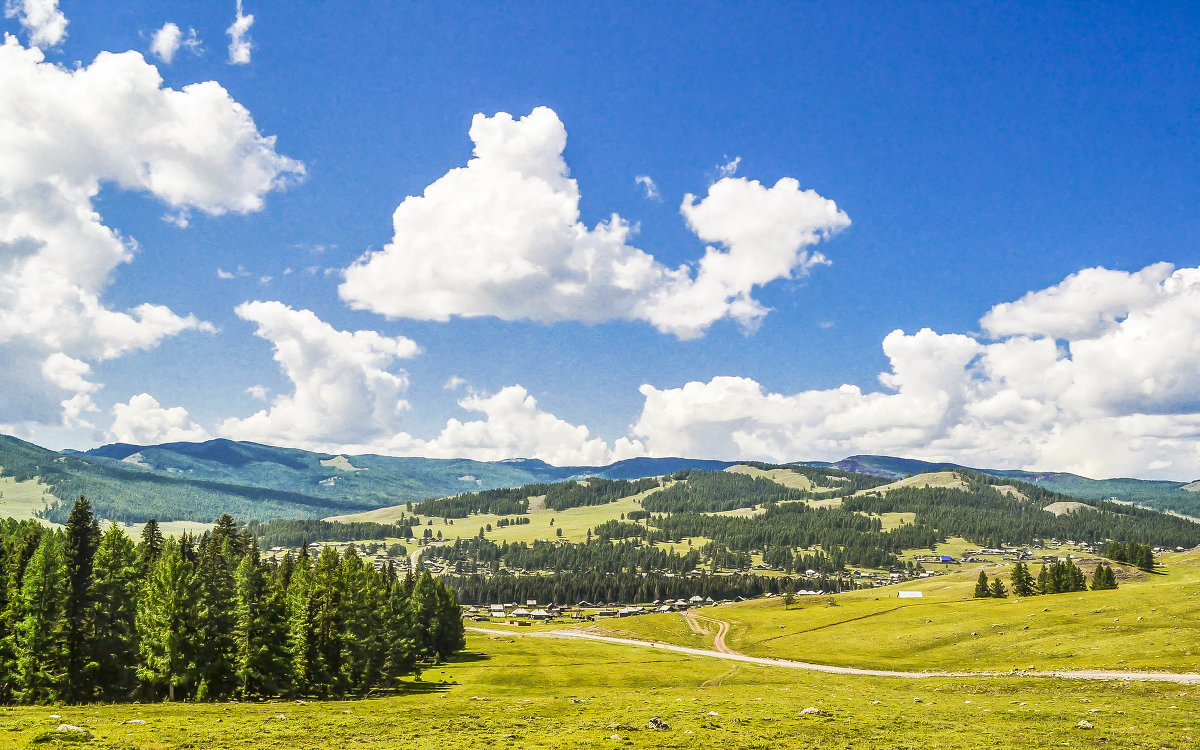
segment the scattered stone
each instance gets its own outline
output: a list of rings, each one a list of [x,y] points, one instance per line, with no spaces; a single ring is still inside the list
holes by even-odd
[[[612,734],[609,739],[615,741],[619,741],[623,738],[618,734]]]
[[[1093,709],[1089,709],[1089,713],[1098,713],[1102,712],[1102,709],[1098,708],[1091,708]]]
[[[655,730],[669,730],[670,728],[666,722],[657,717],[652,717],[648,723],[648,728]]]
[[[914,697],[913,700],[916,703],[921,703],[923,702],[921,698],[919,697]]]
[[[879,700],[873,700],[872,703],[874,705],[879,705],[883,702]]]
[[[714,711],[709,711],[708,714],[710,716],[719,716],[718,712]]]
[[[52,714],[48,716],[50,719],[54,719],[56,720],[61,719],[61,716],[56,714]]]
[[[1085,730],[1090,730],[1094,728],[1094,725],[1089,722],[1085,720],[1081,720],[1076,726],[1078,729]]]
[[[308,701],[304,700],[298,699],[293,702],[298,705],[304,705],[308,703]]]
[[[511,733],[504,735],[505,740],[506,739],[515,739],[515,735]]]
[[[1091,700],[1086,698],[1079,699],[1081,703],[1089,703],[1093,702]]]
[[[810,706],[800,711],[800,716],[823,716],[827,713],[818,708]]]
[[[128,725],[145,725],[147,721],[140,719],[133,719],[131,720],[127,720],[121,723],[123,724]]]
[[[56,733],[64,734],[80,738],[89,740],[93,738],[91,732],[81,727],[67,724],[62,724],[57,728]]]
[[[736,725],[740,725],[741,721],[740,719],[735,717],[736,718],[732,719],[732,724]]]
[[[287,717],[283,714],[279,714],[275,716],[275,719],[280,720],[286,721]]]

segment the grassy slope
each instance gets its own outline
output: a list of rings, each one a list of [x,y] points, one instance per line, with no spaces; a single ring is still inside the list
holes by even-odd
[[[1029,679],[907,680],[834,676],[739,664],[630,647],[471,633],[465,658],[425,673],[424,680],[391,697],[350,702],[141,705],[0,708],[0,745],[7,747],[55,747],[54,743],[29,746],[31,739],[63,722],[84,726],[97,736],[86,748],[164,750],[179,748],[339,748],[370,750],[447,747],[570,748],[593,745],[644,748],[888,747],[893,748],[1030,748],[1069,744],[1090,747],[1150,748],[1195,746],[1195,709],[1200,688],[1141,684],[1097,684]],[[671,726],[666,732],[647,729],[649,717],[660,717]],[[811,705],[828,715],[802,718],[798,712]],[[1084,718],[1097,727],[1088,733],[1074,728]],[[146,725],[119,724],[135,717]]]
[[[911,670],[1005,670],[1014,668],[1061,669],[1102,668],[1200,672],[1200,552],[1167,555],[1166,572],[1122,584],[1118,590],[999,600],[972,598],[976,569],[903,586],[848,593],[833,598],[838,606],[828,606],[829,597],[805,598],[786,612],[780,599],[757,601],[702,610],[702,614],[733,623],[727,644],[744,653],[850,666]],[[605,628],[654,639],[676,641],[679,615],[653,615],[607,623]],[[924,599],[898,600],[898,589],[923,590]],[[999,571],[1007,583],[1009,568],[987,567],[990,576]],[[677,640],[691,646],[704,639],[692,636]]]
[[[33,479],[18,482],[12,477],[0,477],[0,517],[10,517],[23,520],[37,518],[36,514],[45,508],[49,502],[58,502],[55,498],[49,494],[47,486]]]

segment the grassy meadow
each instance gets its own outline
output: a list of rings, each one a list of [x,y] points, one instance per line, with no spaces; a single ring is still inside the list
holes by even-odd
[[[0,477],[0,518],[9,517],[21,520],[37,518],[37,513],[45,509],[49,502],[58,503],[57,499],[50,495],[48,486],[34,479],[18,482],[12,477]]]
[[[524,636],[494,636],[470,633],[467,652],[450,664],[430,670],[395,695],[344,702],[106,705],[78,707],[25,707],[0,709],[0,746],[18,748],[69,746],[134,750],[265,748],[370,750],[390,748],[572,748],[581,746],[659,748],[887,747],[892,748],[1026,748],[1055,746],[1125,748],[1195,747],[1200,728],[1196,720],[1200,688],[1132,683],[1089,683],[1009,677],[969,680],[844,677],[741,664],[630,647]],[[63,722],[83,726],[96,736],[88,743],[33,742]],[[652,716],[667,722],[669,730],[648,729]],[[1095,725],[1090,731],[1076,728],[1081,719]],[[801,716],[808,706],[824,715]]]
[[[1098,669],[1200,672],[1200,552],[1164,555],[1165,564],[1154,574],[1132,573],[1137,579],[1124,582],[1116,591],[1091,591],[1017,599],[973,599],[973,590],[979,566],[931,579],[828,597],[802,597],[787,610],[780,598],[702,609],[700,614],[732,623],[726,644],[748,655],[791,659],[844,666],[902,670],[1047,670]],[[622,619],[602,624],[611,633],[698,647],[710,647],[711,637],[694,633],[677,613]],[[1007,586],[1010,566],[984,566],[990,577],[1000,573]],[[923,599],[897,599],[897,590],[920,590]]]

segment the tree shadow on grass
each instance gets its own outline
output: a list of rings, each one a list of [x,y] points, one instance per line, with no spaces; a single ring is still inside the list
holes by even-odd
[[[474,663],[488,661],[494,658],[490,655],[482,652],[463,651],[454,655],[447,663],[451,664],[468,663]]]

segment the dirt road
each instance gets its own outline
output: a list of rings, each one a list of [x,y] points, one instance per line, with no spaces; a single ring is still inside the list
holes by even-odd
[[[502,631],[476,627],[466,627],[468,631],[496,636],[574,639],[591,640],[620,645],[659,649],[690,655],[730,660],[770,667],[805,670],[844,675],[855,675],[917,679],[940,677],[986,678],[991,677],[1054,677],[1066,679],[1124,681],[1147,681],[1200,685],[1200,673],[1133,672],[1104,670],[981,672],[948,672],[942,671],[912,672],[842,667],[779,659],[748,656],[728,650],[724,651],[700,649],[655,642],[606,636],[577,630],[546,630],[534,632]]]
[[[720,653],[727,654],[739,654],[726,645],[725,639],[730,629],[730,624],[727,622],[688,611],[683,615],[690,620],[689,625],[698,620],[706,622],[717,626],[717,631],[714,637],[714,650]]]

